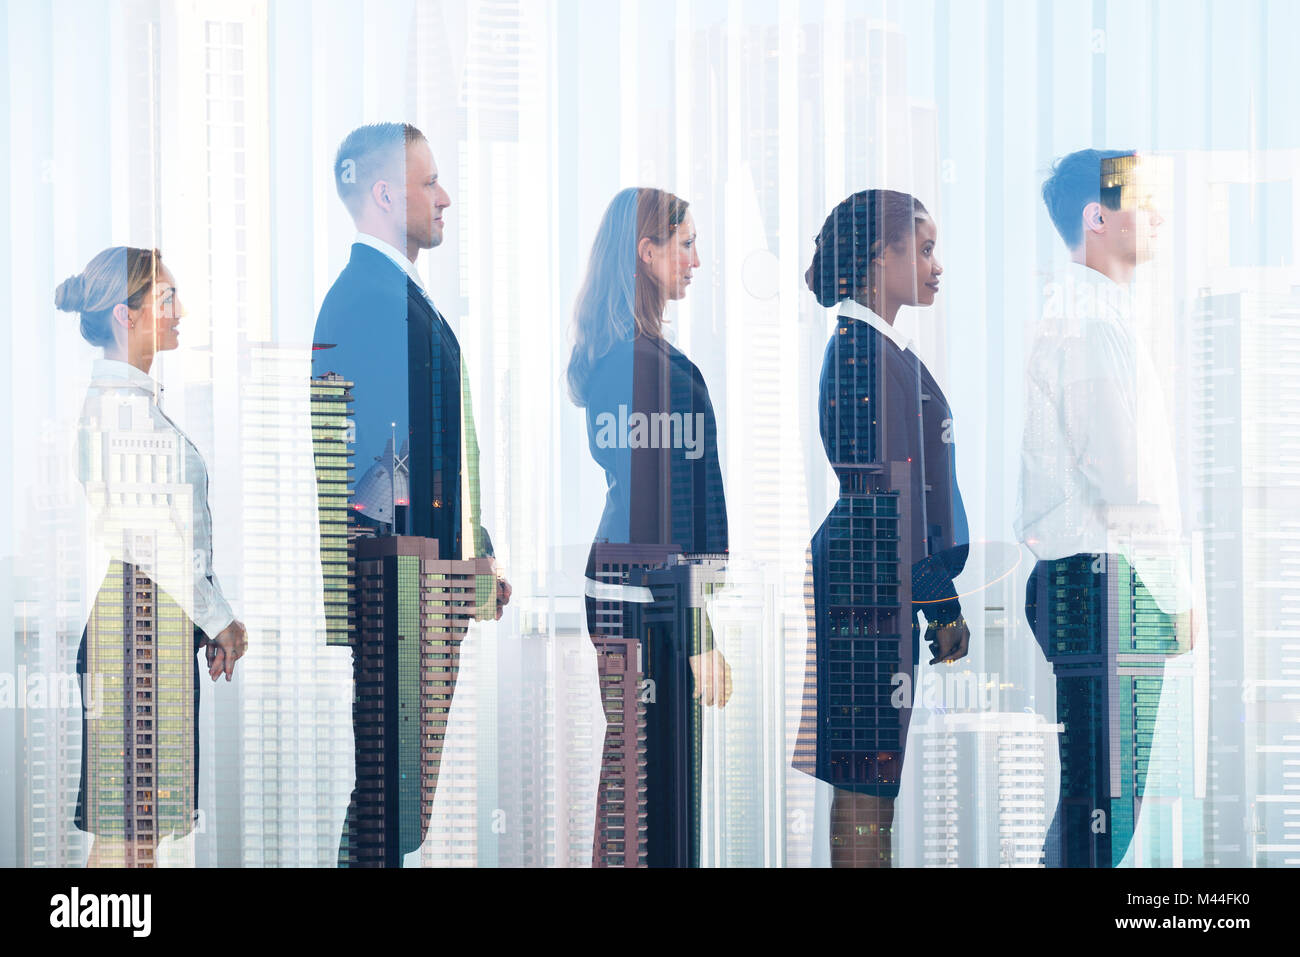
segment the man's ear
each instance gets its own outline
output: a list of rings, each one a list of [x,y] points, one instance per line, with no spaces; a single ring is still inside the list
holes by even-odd
[[[370,192],[373,200],[383,210],[388,211],[392,209],[394,205],[392,193],[389,182],[381,179],[376,181],[373,185]]]
[[[1099,202],[1091,202],[1085,206],[1082,212],[1082,220],[1085,230],[1097,233],[1105,233],[1103,209]]]
[[[113,307],[112,314],[114,321],[124,329],[129,328],[131,324],[130,320],[128,307],[124,304],[120,303]]]

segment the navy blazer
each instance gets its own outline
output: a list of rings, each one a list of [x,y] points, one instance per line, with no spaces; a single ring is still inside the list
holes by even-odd
[[[716,419],[705,381],[694,363],[664,339],[639,336],[635,340],[619,342],[595,363],[585,397],[589,447],[594,459],[604,469],[608,487],[606,505],[596,537],[596,543],[675,546],[685,553],[725,553],[728,549],[727,511],[718,455]]]
[[[837,511],[846,508],[853,492],[903,492],[894,485],[891,464],[908,464],[909,524],[897,532],[910,542],[912,612],[921,611],[929,622],[949,623],[962,615],[953,581],[965,566],[969,544],[968,524],[957,482],[951,410],[935,379],[913,350],[903,350],[867,323],[841,315],[825,351],[819,390],[820,431],[826,452],[842,486]]]
[[[899,706],[893,701],[897,674],[911,675],[919,655],[919,611],[930,625],[950,623],[962,615],[954,580],[965,564],[968,548],[967,522],[956,480],[951,412],[940,388],[914,352],[902,349],[866,322],[841,315],[826,350],[820,381],[820,430],[825,449],[841,484],[838,500],[813,537],[811,549],[816,627],[816,776],[841,789],[891,798],[898,796],[911,708],[910,696]],[[802,731],[796,754],[806,753],[809,744]]]
[[[603,565],[622,566],[629,584],[641,585],[640,570],[660,564],[668,554],[725,554],[729,548],[727,512],[718,454],[717,423],[705,380],[694,363],[662,338],[640,336],[617,343],[595,363],[586,389],[585,403],[589,445],[593,458],[604,470],[607,483],[606,505],[587,561],[587,578],[598,578]],[[673,641],[683,644],[690,636],[681,628],[672,630]],[[588,600],[589,626],[596,633],[595,604]],[[704,629],[700,651],[712,648],[711,631]]]
[[[353,243],[350,260],[324,299],[314,332],[313,376],[333,371],[353,383],[354,465],[348,478],[352,489],[383,453],[395,433],[395,450],[409,445],[410,504],[396,533],[437,539],[440,558],[476,558],[474,543],[462,543],[461,493],[461,351],[455,334],[421,289],[401,267],[370,245]],[[492,555],[490,539],[483,533],[484,554]]]

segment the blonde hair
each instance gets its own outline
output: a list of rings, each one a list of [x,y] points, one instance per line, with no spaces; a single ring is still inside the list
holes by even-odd
[[[160,252],[155,249],[118,246],[106,249],[95,256],[80,273],[63,281],[55,290],[54,305],[61,311],[79,313],[81,334],[91,345],[104,346],[113,343],[112,311],[119,303],[138,310],[152,289],[162,266]]]

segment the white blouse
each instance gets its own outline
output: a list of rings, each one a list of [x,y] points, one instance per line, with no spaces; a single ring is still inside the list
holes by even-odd
[[[157,401],[162,388],[152,377],[126,362],[103,359],[95,361],[79,424],[79,474],[89,505],[89,530],[92,544],[108,557],[136,566],[162,588],[209,638],[214,638],[235,619],[223,595],[212,568],[212,522],[208,502],[208,476],[205,464],[192,442],[162,411]]]

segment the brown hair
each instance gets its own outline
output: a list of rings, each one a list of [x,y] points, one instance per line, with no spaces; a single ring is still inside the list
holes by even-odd
[[[162,265],[159,250],[118,246],[106,249],[95,256],[80,273],[63,281],[55,290],[54,305],[61,311],[81,313],[80,328],[83,336],[91,345],[104,346],[113,343],[112,312],[119,303],[138,310],[152,289]]]
[[[689,204],[673,194],[656,188],[641,188],[638,192],[637,217],[637,233],[634,248],[638,250],[642,239],[647,238],[660,247],[665,244],[684,220]],[[637,252],[635,318],[638,334],[654,338],[662,337],[663,315],[666,303],[665,292],[646,269],[642,269]]]
[[[586,387],[595,363],[610,351],[616,342],[632,340],[639,336],[661,338],[666,295],[650,273],[640,267],[637,249],[642,239],[649,239],[657,245],[667,242],[685,218],[689,203],[672,194],[655,188],[630,188],[619,191],[606,209],[593,244],[588,271],[575,303],[573,350],[566,373],[571,396],[578,405],[586,406]]]

